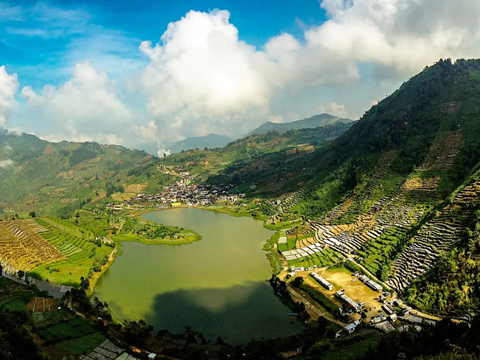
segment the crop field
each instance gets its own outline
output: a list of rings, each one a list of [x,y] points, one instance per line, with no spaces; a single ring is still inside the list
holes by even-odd
[[[4,277],[0,277],[0,311],[4,310],[17,311],[22,311],[26,310],[26,306],[28,302],[33,295],[33,292],[26,286],[17,283]]]
[[[48,345],[52,345],[76,355],[81,355],[90,352],[106,338],[100,333],[86,320],[74,315],[74,313],[64,310],[58,311],[31,313],[36,334]]]
[[[81,232],[77,232],[74,228],[67,232],[63,231],[63,227],[67,226],[50,218],[48,222],[43,219],[36,219],[38,224],[49,230],[40,235],[63,255],[65,260],[58,261],[52,264],[45,264],[37,267],[30,273],[35,276],[53,283],[68,285],[74,285],[79,283],[81,277],[86,277],[96,262],[107,257],[113,249],[103,244],[100,247],[93,243],[80,236]]]
[[[289,266],[297,266],[310,267],[316,265],[321,268],[331,266],[336,264],[344,260],[346,258],[342,254],[335,251],[330,248],[327,248],[322,251],[305,257],[305,258],[293,260],[289,260],[288,263]]]
[[[96,333],[96,331],[92,325],[84,319],[77,317],[73,318],[73,319],[55,324],[52,326],[44,327],[38,330],[37,329],[37,334],[46,342],[50,344],[55,344],[60,342],[74,339],[79,338]]]
[[[55,345],[58,346],[57,347],[70,352],[76,355],[80,355],[85,354],[90,352],[106,339],[102,334],[98,333],[94,333],[89,335],[70,340],[63,341]]]
[[[17,220],[5,222],[0,222],[0,261],[5,265],[9,265],[18,270],[28,272],[41,264],[48,264],[66,258],[63,254],[50,244],[41,236],[47,229],[41,226],[31,219]]]
[[[32,320],[35,325],[35,329],[39,329],[51,327],[57,325],[61,323],[67,322],[75,318],[75,313],[64,310],[57,310],[55,311],[51,311],[39,312],[31,313]]]

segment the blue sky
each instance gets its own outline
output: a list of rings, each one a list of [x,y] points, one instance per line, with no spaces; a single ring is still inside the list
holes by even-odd
[[[326,112],[338,116],[357,119],[374,104],[392,92],[404,81],[441,58],[467,58],[480,57],[480,3],[464,0],[265,0],[147,1],[143,0],[25,1],[0,0],[0,126],[12,131],[32,133],[52,141],[94,141],[162,151],[165,146],[188,137],[216,133],[238,138],[266,121],[287,122]]]
[[[106,54],[123,55],[139,62],[146,61],[140,53],[134,53],[142,40],[157,42],[169,23],[179,19],[192,9],[207,12],[216,9],[228,9],[231,14],[231,21],[238,29],[240,39],[260,48],[273,36],[286,32],[293,34],[301,39],[304,28],[322,23],[326,18],[325,10],[321,9],[318,0],[233,1],[181,1],[167,0],[157,1],[105,0],[99,1],[87,0],[82,2],[74,1],[53,1],[47,2],[27,1],[3,3],[10,7],[20,7],[25,13],[5,21],[0,29],[0,64],[6,65],[7,71],[17,73],[23,83],[28,83],[36,90],[48,83],[57,83],[68,79],[72,65],[77,62],[88,60],[95,62],[94,57]],[[108,36],[119,43],[103,49],[97,49],[97,55],[87,50],[98,36]],[[62,12],[65,20],[53,19],[42,19],[48,11],[52,11],[52,18]],[[42,74],[38,74],[37,68],[43,69]]]

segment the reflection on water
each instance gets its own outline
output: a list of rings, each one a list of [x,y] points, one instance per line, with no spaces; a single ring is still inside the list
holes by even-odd
[[[266,281],[271,275],[271,270],[262,248],[263,243],[272,235],[271,231],[264,229],[261,222],[248,218],[239,218],[196,209],[176,209],[143,215],[149,220],[194,230],[202,235],[202,240],[193,244],[177,246],[158,246],[129,243],[123,243],[123,253],[100,280],[94,295],[107,302],[118,320],[144,318],[158,330],[165,328],[172,332],[182,332],[187,325],[214,341],[219,335],[233,344],[244,342],[254,338],[284,336],[301,330],[301,326],[286,316],[288,309],[281,304]]]

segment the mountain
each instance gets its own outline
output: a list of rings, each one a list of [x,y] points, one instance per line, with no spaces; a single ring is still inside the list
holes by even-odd
[[[263,213],[270,216],[273,224],[297,217],[308,220],[308,224],[297,230],[302,234],[315,234],[315,240],[327,246],[330,251],[300,259],[293,258],[287,259],[290,266],[327,266],[342,262],[349,258],[353,260],[352,268],[362,269],[420,310],[435,314],[463,316],[480,311],[480,133],[480,60],[440,60],[403,84],[399,89],[366,112],[351,128],[326,146],[305,157],[291,161],[287,158],[277,158],[276,166],[252,168],[247,164],[233,164],[209,180],[235,183],[238,191],[247,192],[248,196],[279,199],[281,204],[265,202]],[[293,250],[282,244],[280,251]]]
[[[178,153],[182,151],[194,149],[215,148],[220,148],[225,146],[234,140],[226,136],[214,134],[213,133],[208,135],[204,136],[188,138],[176,143],[169,147],[169,150],[173,153]]]
[[[280,123],[266,122],[256,129],[250,132],[247,136],[255,134],[261,134],[266,133],[270,131],[276,131],[280,133],[284,133],[290,130],[296,130],[310,128],[315,128],[333,124],[338,122],[343,123],[349,123],[354,121],[346,118],[340,118],[324,113],[325,114],[316,115],[312,117],[301,120],[285,123]]]
[[[163,186],[171,182],[172,177],[161,172],[157,167],[158,159],[149,155],[143,151],[132,150],[116,145],[100,145],[96,143],[75,143],[69,142],[51,143],[29,134],[15,135],[0,131],[0,208],[6,211],[13,209],[19,212],[35,211],[40,214],[54,214],[62,216],[68,216],[85,204],[112,201],[111,196],[116,194],[117,198],[141,192],[153,192],[161,190]]]
[[[279,164],[294,162],[298,166],[309,161],[315,152],[325,147],[351,127],[353,123],[337,123],[320,128],[295,130],[291,130],[286,133],[270,132],[263,134],[256,134],[233,141],[223,148],[219,149],[206,149],[190,150],[161,159],[161,163],[170,166],[177,166],[195,173],[205,179],[210,177],[209,181],[213,182],[222,183],[226,181],[238,184],[240,178],[242,186],[249,188],[252,184],[281,170]]]

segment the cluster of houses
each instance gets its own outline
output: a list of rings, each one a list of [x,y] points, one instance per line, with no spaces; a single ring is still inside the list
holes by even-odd
[[[125,205],[131,205],[135,202],[162,204],[172,204],[172,206],[177,206],[184,204],[191,206],[199,205],[204,206],[212,204],[218,201],[227,202],[232,204],[245,196],[244,194],[236,195],[229,194],[228,192],[232,185],[223,185],[219,186],[210,184],[194,184],[190,178],[186,178],[179,180],[174,184],[166,188],[162,193],[150,194],[140,194],[132,197]]]

